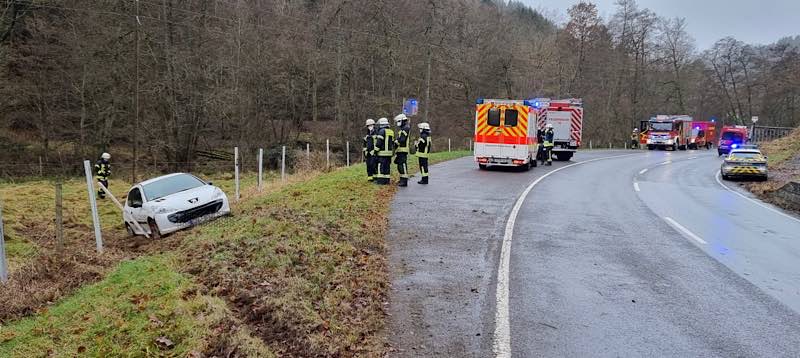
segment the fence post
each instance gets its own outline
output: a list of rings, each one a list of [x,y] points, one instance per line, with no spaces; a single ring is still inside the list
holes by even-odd
[[[326,168],[330,168],[330,151],[329,140],[326,139]]]
[[[589,144],[589,148],[590,150],[593,149],[592,142],[590,139]]]
[[[469,145],[468,150],[471,151],[473,150],[473,144],[472,139],[469,139]]]
[[[349,167],[350,165],[350,148],[349,141],[347,141],[346,144],[346,166]]]
[[[64,242],[63,229],[63,216],[62,193],[62,184],[60,181],[55,184],[55,222],[56,238],[59,256],[63,255]]]
[[[93,177],[91,168],[91,164],[89,160],[84,160],[84,169],[86,178],[89,201],[92,213],[93,222],[96,241],[96,250],[102,254],[103,249],[103,243],[99,217],[95,195],[95,191],[93,181]]]
[[[609,142],[609,149],[612,149],[612,144],[613,143]]]
[[[8,268],[6,254],[5,250],[4,233],[2,214],[2,199],[0,199],[0,282],[4,284],[8,282]]]
[[[263,148],[259,148],[258,161],[258,190],[261,191],[263,187]]]
[[[235,170],[234,174],[235,178],[234,177],[235,183],[235,200],[238,202],[240,198],[239,174],[239,152],[238,147],[234,147],[234,154]]]
[[[285,169],[286,151],[286,145],[282,146],[282,150],[281,169],[281,177],[282,181],[285,181]]]
[[[624,144],[624,149],[627,149],[627,142],[623,142]]]
[[[306,148],[306,153],[307,159],[310,159],[310,143],[307,143]]]
[[[43,161],[41,156],[39,156],[39,177],[43,177]]]
[[[448,152],[451,152],[451,140],[452,139],[448,138]]]

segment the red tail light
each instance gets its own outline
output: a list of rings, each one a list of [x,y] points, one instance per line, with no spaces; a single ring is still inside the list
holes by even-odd
[[[479,159],[478,157],[478,162],[481,163],[488,163],[489,159],[484,157],[480,157]]]
[[[514,159],[516,160],[512,160],[512,163],[515,165],[522,165],[524,164],[524,160],[518,160]]]

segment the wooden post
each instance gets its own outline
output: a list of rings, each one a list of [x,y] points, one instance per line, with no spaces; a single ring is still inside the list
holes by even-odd
[[[94,230],[96,241],[96,250],[101,253],[103,252],[103,243],[98,210],[95,195],[95,191],[93,183],[93,178],[90,161],[86,160],[84,162],[84,169],[86,178],[89,202],[90,204],[92,215]]]
[[[258,190],[261,191],[263,187],[263,148],[259,148],[258,161]]]
[[[307,160],[310,159],[310,143],[307,143],[306,148],[306,152]]]
[[[350,167],[350,148],[349,141],[347,141],[346,144],[346,166]]]
[[[55,221],[56,241],[59,255],[63,255],[64,244],[63,227],[63,217],[62,194],[62,184],[60,181],[55,184]]]
[[[39,177],[43,177],[43,161],[41,156],[39,156]]]
[[[590,139],[589,144],[589,148],[590,150],[593,149],[592,141]]]
[[[326,168],[330,168],[330,151],[329,140],[326,140]]]
[[[8,282],[8,270],[7,259],[5,250],[4,233],[2,214],[2,202],[0,198],[0,282],[4,284]]]
[[[282,150],[281,169],[281,177],[282,181],[285,181],[285,172],[286,150],[286,146],[282,146]]]
[[[448,152],[452,151],[451,150],[451,140],[452,139],[448,138]]]
[[[238,147],[234,147],[234,154],[235,170],[234,174],[235,178],[235,200],[238,202],[240,198],[239,175],[239,152]]]

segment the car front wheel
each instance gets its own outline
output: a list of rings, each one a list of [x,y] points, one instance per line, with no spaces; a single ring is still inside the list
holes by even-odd
[[[150,219],[148,220],[148,224],[150,231],[152,240],[153,239],[160,239],[162,236],[159,229],[157,224],[154,219]]]

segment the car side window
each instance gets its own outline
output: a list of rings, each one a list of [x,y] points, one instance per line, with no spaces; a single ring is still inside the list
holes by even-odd
[[[133,188],[128,194],[128,199],[127,197],[128,205],[128,206],[133,207],[141,207],[143,203],[142,196],[140,191],[139,188]]]

